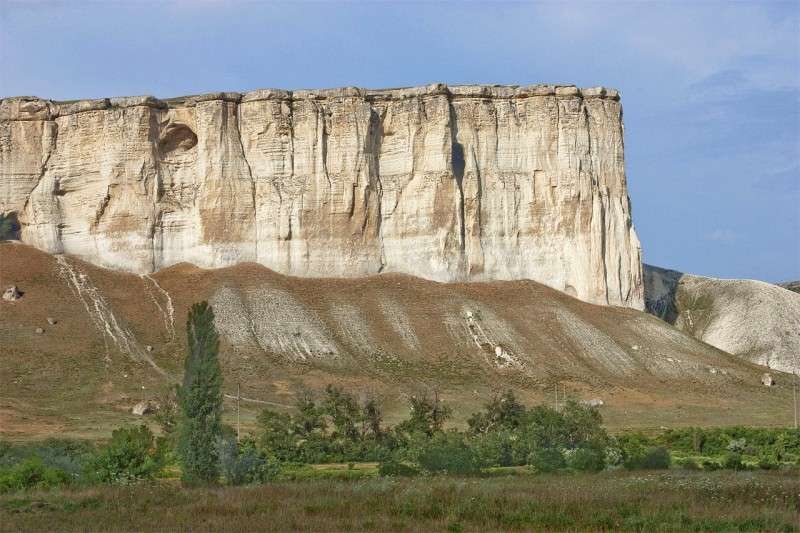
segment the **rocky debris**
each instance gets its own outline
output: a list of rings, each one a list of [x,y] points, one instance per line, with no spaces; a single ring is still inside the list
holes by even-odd
[[[158,408],[157,402],[146,400],[136,403],[131,410],[132,414],[139,416],[143,416],[154,413]]]
[[[63,255],[57,255],[56,259],[59,275],[74,291],[80,300],[87,314],[103,337],[113,342],[121,352],[138,361],[143,361],[147,363],[160,374],[165,375],[165,373],[141,347],[132,331],[121,320],[117,319],[114,311],[97,286],[95,286],[89,276],[74,265]]]
[[[581,401],[581,404],[586,406],[593,407],[599,407],[604,405],[604,401],[602,399],[596,398],[592,398],[594,399],[585,400]]]
[[[149,96],[60,102],[25,97],[0,100],[4,148],[0,153],[0,213],[19,212],[21,241],[48,252],[71,254],[98,265],[143,274],[185,261],[207,269],[254,261],[282,274],[311,277],[356,277],[385,272],[405,273],[437,281],[479,281],[532,279],[592,303],[644,308],[640,243],[633,228],[624,165],[622,111],[618,93],[612,89],[546,85],[516,87],[435,85],[386,91],[351,88],[314,91],[259,90],[248,93],[215,93],[160,101]],[[161,186],[141,188],[143,176]]]
[[[45,330],[43,328],[39,327],[38,326],[35,330],[35,333],[39,334],[43,334]]]
[[[495,355],[497,364],[501,366],[519,366],[519,364],[509,352],[503,347],[497,344],[494,348]]]
[[[2,295],[2,299],[8,301],[14,301],[18,300],[22,297],[22,293],[18,290],[17,286],[13,285],[6,289]]]
[[[50,326],[57,324],[57,320],[56,319],[51,317],[47,317],[46,320]]]
[[[761,383],[762,385],[767,387],[771,387],[775,385],[775,381],[770,373],[764,373],[761,379]]]
[[[152,352],[154,348],[153,347],[152,345],[147,345],[146,344],[145,349],[148,352]]]

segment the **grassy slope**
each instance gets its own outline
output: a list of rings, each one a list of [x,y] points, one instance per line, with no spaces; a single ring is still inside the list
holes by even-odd
[[[762,369],[697,341],[649,315],[632,310],[589,305],[533,282],[441,284],[404,276],[388,275],[351,280],[289,278],[252,264],[211,271],[180,264],[152,276],[169,293],[174,310],[174,336],[166,312],[168,302],[149,280],[68,260],[90,278],[122,327],[129,328],[139,347],[154,346],[147,355],[175,381],[181,372],[185,314],[191,302],[218,297],[222,287],[240,299],[239,307],[220,303],[219,312],[243,312],[243,320],[228,320],[227,326],[243,328],[237,341],[224,336],[222,358],[228,393],[241,381],[243,395],[289,406],[303,390],[319,391],[331,381],[359,393],[378,396],[391,423],[405,415],[408,393],[437,389],[455,411],[457,423],[479,408],[492,393],[512,387],[526,403],[553,401],[556,382],[576,398],[603,398],[602,412],[611,427],[652,427],[682,425],[787,425],[791,419],[791,391],[785,378],[769,390],[758,385]],[[0,302],[0,438],[28,439],[54,435],[100,437],[122,422],[137,420],[126,412],[143,395],[151,397],[168,387],[170,381],[124,352],[92,322],[85,306],[60,275],[56,259],[25,246],[0,242],[0,287],[16,284],[26,293],[19,302]],[[288,349],[271,348],[267,342],[314,342],[311,325],[336,352],[334,356],[318,354],[301,361]],[[473,310],[491,343],[479,347],[470,336],[464,310]],[[244,429],[252,427],[261,404],[242,403]],[[503,345],[518,364],[504,368],[495,356],[494,345]],[[288,298],[315,324],[301,323],[279,300]],[[46,323],[48,315],[59,320],[53,327]]]
[[[0,496],[0,530],[120,531],[143,530],[274,531],[402,531],[573,530],[744,531],[800,531],[800,482],[795,473],[771,472],[660,473],[614,472],[592,475],[536,476],[510,476],[476,479],[431,478],[282,482],[259,487],[184,490],[167,484],[89,489],[83,491]]]

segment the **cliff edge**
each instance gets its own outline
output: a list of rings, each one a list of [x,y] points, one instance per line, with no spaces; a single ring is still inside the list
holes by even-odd
[[[644,309],[640,244],[633,228],[624,167],[622,112],[617,91],[601,88],[579,89],[573,86],[435,86],[382,90],[349,88],[313,91],[260,90],[247,93],[220,93],[161,100],[149,96],[61,102],[25,96],[0,100],[0,213],[18,219],[20,240],[48,253],[69,253],[98,265],[144,275],[184,261],[209,269],[254,261],[283,274],[307,277],[353,277],[385,272],[405,273],[441,282],[531,279],[590,302]]]

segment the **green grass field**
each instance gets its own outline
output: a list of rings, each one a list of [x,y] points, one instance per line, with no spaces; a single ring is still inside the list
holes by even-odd
[[[89,488],[84,490],[0,496],[0,531],[133,531],[137,530],[274,531],[494,531],[517,530],[563,531],[800,531],[800,479],[796,471],[704,472],[667,471],[652,473],[616,471],[593,475],[526,475],[521,471],[515,475],[505,473],[479,478],[423,477],[408,479],[363,477],[359,479],[313,479],[277,482],[260,486],[235,488],[185,489],[168,480],[146,485]],[[323,469],[345,472],[353,470],[343,466]]]

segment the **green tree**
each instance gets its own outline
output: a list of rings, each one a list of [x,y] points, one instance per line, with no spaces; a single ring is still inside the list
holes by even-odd
[[[376,400],[371,398],[364,402],[362,409],[362,435],[371,437],[378,441],[383,440],[386,434],[382,426],[382,414],[379,406]]]
[[[262,430],[260,438],[260,443],[262,447],[282,460],[294,460],[297,449],[297,443],[298,439],[293,430],[294,426],[290,414],[280,413],[270,409],[264,409],[258,417],[258,422]]]
[[[444,432],[440,431],[422,443],[417,456],[417,461],[421,468],[432,473],[437,473],[441,472],[459,475],[473,474],[479,472],[480,466],[474,454],[466,442],[464,434],[456,431]]]
[[[205,301],[192,306],[187,319],[187,334],[188,346],[183,383],[178,392],[178,401],[181,411],[178,445],[178,454],[182,466],[184,482],[191,484],[216,482],[218,478],[218,460],[216,442],[221,432],[220,420],[222,403],[222,377],[218,357],[219,338],[214,325],[214,316],[212,308]]]
[[[353,441],[358,440],[360,436],[359,429],[359,425],[362,421],[361,417],[362,413],[358,403],[353,396],[347,393],[340,388],[329,384],[326,388],[326,396],[322,405],[322,409],[323,413],[330,417],[333,425],[333,432],[332,437],[335,439],[347,439]]]
[[[325,435],[327,427],[323,408],[317,405],[315,401],[308,395],[301,395],[296,401],[295,406],[297,413],[292,418],[294,425],[294,432],[300,439],[307,439]]]
[[[532,451],[528,459],[529,464],[538,472],[543,473],[548,473],[557,471],[566,468],[566,461],[561,450],[557,448],[542,448]]]
[[[139,480],[152,479],[161,468],[163,463],[161,453],[157,447],[154,436],[147,426],[142,425],[137,428],[120,428],[113,431],[111,440],[108,444],[99,449],[88,465],[88,474],[91,479],[106,483],[113,483],[128,484]]]
[[[444,423],[450,416],[452,412],[450,408],[442,403],[438,395],[436,393],[432,398],[426,395],[414,396],[410,397],[410,418],[397,426],[397,430],[403,433],[412,434],[423,434],[429,437],[437,433],[442,431]]]
[[[509,390],[499,396],[495,395],[485,406],[484,411],[473,414],[468,421],[470,433],[475,434],[479,434],[501,429],[516,429],[522,423],[526,410],[525,406],[520,403],[516,398],[513,392]]]

